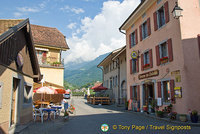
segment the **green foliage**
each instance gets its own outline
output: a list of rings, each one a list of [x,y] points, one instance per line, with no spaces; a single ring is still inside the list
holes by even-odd
[[[75,96],[84,96],[84,92],[72,92],[72,95]]]
[[[64,87],[65,89],[69,89],[73,90],[78,88],[80,88],[66,81],[64,81]]]

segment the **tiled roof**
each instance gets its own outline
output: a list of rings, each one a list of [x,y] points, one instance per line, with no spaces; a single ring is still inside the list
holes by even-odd
[[[12,27],[18,24],[23,21],[25,20],[23,19],[0,19],[0,35],[7,31]]]
[[[60,48],[69,49],[69,48],[66,41],[65,37],[58,29],[49,27],[42,26],[36,25],[31,25],[31,28],[33,39],[34,44],[42,45],[46,46],[50,46]]]

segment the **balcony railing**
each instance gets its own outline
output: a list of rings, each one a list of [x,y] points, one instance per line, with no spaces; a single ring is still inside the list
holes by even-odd
[[[64,59],[61,59],[61,63],[59,58],[51,57],[38,57],[38,62],[40,66],[53,67],[64,67]]]

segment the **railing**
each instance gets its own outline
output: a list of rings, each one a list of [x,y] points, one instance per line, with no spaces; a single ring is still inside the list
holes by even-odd
[[[55,67],[64,67],[64,59],[61,59],[61,63],[59,58],[51,57],[36,57],[38,58],[38,62],[40,66]]]

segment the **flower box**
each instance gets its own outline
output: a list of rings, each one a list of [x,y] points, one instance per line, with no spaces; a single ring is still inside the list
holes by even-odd
[[[150,67],[150,64],[146,64],[142,67],[146,68]]]
[[[160,57],[161,64],[169,62],[168,61],[168,57],[162,57],[161,59]]]

